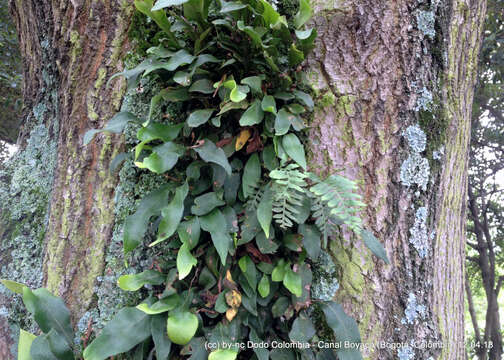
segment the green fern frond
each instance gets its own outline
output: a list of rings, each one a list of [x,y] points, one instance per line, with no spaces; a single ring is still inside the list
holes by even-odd
[[[250,211],[256,211],[258,207],[264,192],[264,186],[260,186],[260,184],[258,183],[253,185],[249,185],[249,201],[248,199],[245,205],[245,208]]]
[[[296,164],[290,164],[282,168],[271,171],[269,175],[273,182],[273,218],[278,225],[283,229],[291,228],[296,222],[305,197],[307,184],[305,179],[309,176],[297,169],[300,167]]]
[[[332,230],[327,228],[342,224],[348,225],[355,233],[360,233],[362,226],[362,221],[358,214],[365,205],[361,200],[361,196],[355,192],[358,188],[355,182],[342,176],[336,175],[331,175],[325,180],[319,182],[309,188],[315,199],[312,210],[316,219],[316,224],[324,235],[324,242],[327,243],[327,237],[330,236]]]

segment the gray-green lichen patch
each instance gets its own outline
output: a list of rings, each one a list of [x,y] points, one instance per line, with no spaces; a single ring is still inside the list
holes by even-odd
[[[417,28],[422,32],[423,36],[426,36],[433,40],[436,34],[435,31],[435,15],[434,11],[430,10],[425,11],[423,10],[419,10],[416,15],[417,24]]]
[[[398,350],[398,359],[401,360],[413,360],[415,357],[415,353],[412,347],[408,345],[407,345],[400,347]]]
[[[99,277],[94,290],[96,298],[93,308],[89,309],[78,322],[75,340],[77,344],[82,337],[87,331],[90,324],[96,333],[111,319],[120,308],[137,304],[148,295],[152,295],[152,290],[145,290],[138,292],[127,292],[120,289],[117,284],[118,278],[122,275],[140,272],[164,262],[176,260],[165,243],[150,249],[146,244],[155,240],[155,228],[154,224],[148,229],[144,244],[125,257],[123,250],[123,240],[124,222],[128,216],[135,212],[142,198],[168,181],[164,176],[143,170],[135,166],[132,157],[128,157],[123,163],[118,173],[119,182],[115,192],[115,223],[112,239],[107,249],[105,270],[103,276]],[[122,110],[131,112],[140,118],[145,119],[149,111],[151,97],[156,94],[160,89],[153,80],[142,79],[140,87],[129,91],[123,100]],[[173,118],[180,116],[180,109],[175,105],[161,104],[154,112],[152,116],[153,121],[168,122]],[[132,154],[131,151],[138,142],[136,135],[139,125],[129,124],[124,131],[127,152]]]
[[[57,135],[58,131],[57,108],[57,93],[55,71],[50,68],[44,70],[42,96],[31,112],[23,121],[25,129],[29,134],[25,146],[10,158],[0,169],[0,278],[8,279],[23,283],[32,288],[42,287],[42,267],[44,248],[43,242],[48,221],[49,206],[57,154]],[[5,306],[0,316],[6,317],[12,333],[12,338],[17,339],[19,328],[34,332],[37,328],[32,318],[26,311],[20,296],[14,295],[0,284],[0,303]],[[16,349],[13,345],[12,354],[16,356]]]
[[[427,308],[423,305],[418,303],[415,294],[410,293],[408,297],[408,301],[404,316],[401,321],[402,324],[414,324],[420,319],[425,319]]]
[[[431,91],[425,87],[422,88],[417,91],[417,99],[416,104],[415,111],[432,111],[433,101],[433,95]]]
[[[337,290],[339,289],[339,283],[337,279],[336,267],[330,255],[326,252],[322,252],[313,269],[312,296],[312,298],[324,301],[329,301],[333,300]]]
[[[430,247],[429,244],[429,238],[427,228],[427,218],[428,212],[426,207],[419,207],[416,212],[414,225],[409,229],[410,235],[409,242],[414,246],[418,253],[421,258],[423,258],[427,256]]]
[[[400,177],[401,181],[404,186],[411,187],[416,184],[420,188],[425,191],[429,182],[430,170],[428,159],[422,157],[421,152],[425,151],[426,143],[426,134],[416,125],[408,127],[404,134],[408,142],[410,149],[410,153],[408,157],[401,166],[400,173]]]

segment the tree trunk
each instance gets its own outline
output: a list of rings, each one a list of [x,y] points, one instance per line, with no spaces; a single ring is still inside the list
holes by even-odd
[[[388,266],[379,261],[373,261],[361,242],[345,233],[331,243],[331,253],[340,266],[340,286],[336,297],[357,320],[365,343],[364,356],[371,359],[430,359],[461,359],[465,357],[464,338],[464,254],[468,151],[472,102],[481,34],[486,8],[486,1],[444,1],[421,5],[414,1],[379,1],[315,1],[316,24],[319,34],[315,56],[310,60],[311,76],[319,97],[310,135],[311,162],[313,170],[325,172],[329,169],[343,169],[346,175],[361,182],[367,205],[366,224],[384,244],[392,264]],[[399,350],[385,346],[373,347],[379,341],[404,345]],[[427,143],[424,150],[423,135],[410,125],[417,124],[426,133]],[[426,349],[416,348],[412,342],[429,344]]]
[[[345,232],[331,241],[331,252],[338,265],[339,290],[335,296],[358,321],[365,347],[362,354],[368,359],[462,359],[465,355],[463,340],[464,249],[465,197],[470,114],[480,38],[486,4],[484,0],[453,0],[435,1],[429,6],[422,1],[406,0],[342,0],[334,1],[312,0],[318,32],[317,48],[309,61],[307,73],[313,83],[318,99],[309,134],[312,169],[322,173],[342,169],[347,176],[360,181],[368,207],[364,215],[367,226],[385,246],[392,265],[385,265],[373,258],[361,242]],[[44,249],[43,279],[32,273],[18,279],[32,286],[43,285],[66,299],[75,321],[92,306],[95,278],[103,272],[106,245],[110,241],[114,219],[114,187],[117,179],[108,173],[109,161],[122,147],[120,137],[101,136],[87,147],[82,147],[82,137],[87,129],[101,126],[119,107],[123,89],[106,87],[106,79],[119,69],[132,7],[117,0],[103,2],[86,0],[59,1],[11,0],[20,36],[25,68],[25,117],[19,145],[31,150],[33,134],[42,126],[48,131],[45,138],[57,149],[50,163],[41,165],[41,156],[35,158],[35,175],[48,170],[53,181],[38,197],[42,210],[31,213],[25,209],[20,215],[2,205],[2,247],[17,251],[15,220],[24,219],[41,224],[35,235],[43,239],[44,246],[32,244],[25,257],[35,256],[38,250]],[[15,340],[10,334],[5,317],[0,317],[0,357],[9,359],[8,349]],[[422,134],[409,126],[417,123],[427,135],[427,147],[422,149]],[[415,349],[411,341],[427,341],[435,348]],[[29,170],[31,155],[25,151],[21,158]],[[7,180],[14,184],[20,170],[15,170]],[[7,266],[11,258],[3,254],[0,265]],[[31,227],[23,236],[35,242]],[[0,293],[0,302],[13,302]],[[387,346],[405,343],[401,348]],[[14,199],[22,200],[22,191]],[[444,347],[434,347],[440,340]]]
[[[114,190],[117,180],[108,170],[109,162],[122,147],[121,137],[101,136],[89,146],[82,146],[82,137],[89,128],[102,126],[119,109],[124,91],[123,83],[115,82],[116,86],[107,88],[106,81],[112,74],[121,71],[129,24],[133,8],[132,4],[120,0],[104,1],[76,0],[68,1],[10,0],[10,6],[17,27],[24,64],[24,81],[23,92],[25,103],[24,117],[18,145],[26,150],[19,156],[22,162],[35,145],[32,140],[36,131],[45,131],[42,141],[47,141],[47,147],[39,151],[45,158],[34,158],[35,163],[46,159],[49,163],[39,164],[33,163],[34,170],[46,167],[43,175],[51,186],[44,188],[45,196],[33,198],[43,210],[30,214],[33,227],[37,226],[34,221],[43,219],[36,234],[40,239],[31,239],[38,252],[12,255],[12,262],[21,262],[30,257],[43,258],[34,269],[22,269],[14,274],[13,280],[24,281],[33,287],[42,286],[63,297],[71,310],[74,320],[79,318],[88,308],[93,298],[95,278],[103,273],[106,244],[110,239],[114,222]],[[19,217],[14,216],[6,204],[2,204],[2,247],[12,251],[17,245],[12,245],[19,223],[30,213],[30,209],[21,209]],[[16,337],[10,333],[5,317],[0,317],[0,359],[10,359],[8,351]],[[8,254],[3,254],[1,261],[3,268],[2,277],[10,276],[7,270]],[[0,293],[0,303],[12,302]],[[19,180],[12,179],[11,187]],[[43,239],[43,247],[36,243]],[[28,270],[35,273],[24,276]],[[23,194],[17,194],[19,202]],[[31,228],[27,233],[34,235]],[[33,191],[33,187],[24,190]]]

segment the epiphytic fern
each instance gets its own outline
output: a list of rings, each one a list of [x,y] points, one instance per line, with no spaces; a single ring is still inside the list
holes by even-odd
[[[331,233],[331,227],[337,225],[344,224],[348,226],[357,233],[360,233],[362,226],[362,221],[358,214],[365,205],[361,200],[361,196],[353,191],[358,190],[355,182],[339,175],[332,175],[322,182],[314,176],[310,177],[316,182],[310,189],[313,198],[312,205],[313,216],[316,220],[316,224],[324,235],[324,243],[327,243],[327,238]]]
[[[284,229],[291,227],[300,213],[300,208],[303,204],[304,197],[306,196],[306,188],[307,184],[305,180],[308,175],[298,170],[299,166],[296,164],[290,164],[282,168],[271,171],[269,175],[273,180],[273,218],[280,227]]]

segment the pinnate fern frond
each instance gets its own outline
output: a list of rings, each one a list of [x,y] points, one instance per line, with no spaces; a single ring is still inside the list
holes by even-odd
[[[306,180],[308,176],[304,172],[300,171],[298,164],[290,164],[282,168],[271,171],[269,175],[273,182],[273,218],[278,225],[283,229],[292,227],[300,213],[300,207],[302,207],[307,185]]]
[[[342,176],[336,175],[331,175],[325,180],[319,181],[310,188],[310,192],[312,193],[314,198],[312,210],[316,219],[316,224],[324,234],[330,235],[330,230],[326,226],[345,224],[355,232],[359,234],[362,227],[362,221],[358,214],[365,205],[361,200],[361,196],[354,192],[358,189],[355,182]],[[323,240],[327,240],[326,235]]]

